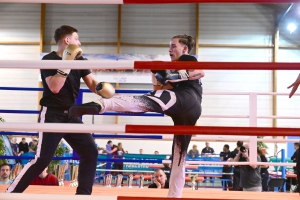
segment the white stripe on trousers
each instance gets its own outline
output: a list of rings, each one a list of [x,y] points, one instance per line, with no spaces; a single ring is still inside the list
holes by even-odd
[[[21,179],[26,172],[32,165],[36,163],[37,160],[40,156],[41,149],[43,138],[43,132],[39,132],[39,142],[37,148],[36,154],[34,159],[27,163],[21,171],[14,180],[12,184],[10,185],[6,191],[6,193],[10,193],[14,190]],[[44,123],[45,121],[45,116],[47,109],[47,107],[43,107],[42,110],[40,117],[40,123]]]

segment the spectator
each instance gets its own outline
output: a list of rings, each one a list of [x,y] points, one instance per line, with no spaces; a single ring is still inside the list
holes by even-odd
[[[123,159],[123,154],[124,156],[125,151],[122,146],[122,143],[118,143],[118,146],[116,147],[117,149],[116,153],[114,154],[114,158],[117,159]],[[117,170],[123,170],[123,162],[115,162],[114,165],[114,169]],[[124,174],[121,172],[117,172],[117,174]]]
[[[233,189],[234,191],[238,191],[241,190],[240,185],[240,174],[241,166],[235,165],[234,167],[233,184]],[[231,160],[233,160],[236,156],[237,155],[239,154],[240,147],[244,146],[242,141],[238,141],[237,143],[237,147],[231,152],[230,157],[231,155]]]
[[[293,159],[293,163],[297,163],[297,155],[299,147],[299,143],[295,142],[297,143],[294,143],[294,147],[295,151],[291,158],[292,161]],[[297,168],[295,167],[293,167],[295,175],[296,173],[297,175]]]
[[[163,171],[166,175],[167,180],[169,181],[170,180],[170,176],[171,168],[170,164],[163,164],[164,167],[162,169]]]
[[[43,172],[30,183],[30,185],[46,185],[59,186],[59,184],[58,180],[56,176],[47,172],[48,168],[49,167],[46,167]]]
[[[13,181],[9,179],[10,174],[11,172],[11,168],[9,164],[4,163],[4,165],[3,163],[0,167],[0,184],[11,184],[12,182]]]
[[[159,152],[157,151],[154,152],[155,155],[159,155]]]
[[[29,148],[28,143],[27,143],[25,138],[22,138],[22,140],[19,144],[18,146],[19,150],[19,155],[18,153],[19,156],[25,153],[29,152]]]
[[[244,191],[262,192],[262,184],[260,172],[261,172],[261,167],[258,165],[243,165],[242,167],[241,165],[240,176],[240,185],[243,190]],[[242,151],[240,147],[239,153],[235,156],[234,161],[237,162],[249,162],[249,154],[248,150],[244,147]],[[257,162],[261,162],[260,156],[257,156]]]
[[[34,152],[35,153],[37,149],[38,141],[37,137],[36,139],[35,137],[32,142],[31,146],[29,146],[29,152]]]
[[[31,142],[30,140],[28,147],[29,145],[29,149],[33,144],[34,140],[37,139],[35,136],[31,136]]]
[[[18,150],[17,138],[15,137],[13,137],[12,140],[12,146],[11,144],[14,156],[17,156],[19,151]]]
[[[107,155],[107,159],[111,159],[113,158],[113,154],[116,154],[117,149],[115,144],[114,146],[112,142],[110,139],[107,143],[106,148]],[[109,162],[109,160],[106,164],[106,169],[109,170],[111,169],[112,162]],[[110,174],[110,171],[106,171],[105,174]]]
[[[205,145],[206,147],[202,149],[202,152],[201,153],[205,155],[209,155],[214,154],[214,149],[210,147],[210,146],[209,142],[206,142]],[[212,183],[212,177],[204,177],[204,182],[206,182],[206,179],[209,178],[211,179],[210,183],[211,181]]]
[[[228,165],[224,165],[223,168],[222,173],[226,173],[227,174],[222,174],[222,178],[220,178],[226,181],[222,181],[222,186],[223,190],[227,190],[228,187],[232,188],[232,183],[231,178],[232,180],[232,175],[228,173],[232,173],[232,167]],[[229,158],[230,160],[230,154],[229,145],[227,144],[225,144],[223,148],[223,150],[220,154],[220,157],[221,161],[228,161]]]
[[[198,151],[197,146],[198,145],[194,144],[192,149],[190,151],[189,149],[188,155],[189,157],[194,158],[199,156],[199,149]]]
[[[214,149],[210,147],[210,146],[209,142],[206,142],[205,145],[206,147],[202,149],[202,154],[214,154]]]
[[[139,154],[143,154],[143,149],[140,149],[139,152]]]
[[[158,169],[154,172],[154,183],[148,186],[148,188],[166,189],[170,188],[169,187],[169,183],[167,179],[166,181],[166,174],[162,171],[164,170]]]
[[[263,165],[259,166],[261,167],[261,172],[262,186],[262,190],[263,192],[267,192],[268,190],[269,172],[268,171],[269,166],[267,165]],[[267,157],[266,159],[265,154],[260,147],[257,147],[257,152],[261,159],[261,162],[268,162]]]

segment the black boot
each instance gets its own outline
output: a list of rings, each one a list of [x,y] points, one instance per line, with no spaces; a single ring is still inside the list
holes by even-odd
[[[75,117],[79,117],[87,114],[92,115],[98,115],[102,108],[103,107],[99,104],[94,102],[91,102],[83,104],[79,105],[76,105],[72,106],[69,110],[69,115]]]

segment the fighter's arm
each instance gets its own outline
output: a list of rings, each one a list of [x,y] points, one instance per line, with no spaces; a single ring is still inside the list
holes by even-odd
[[[56,94],[59,93],[59,92],[65,83],[66,79],[66,78],[63,77],[57,74],[53,76],[48,76],[45,80],[48,86],[52,93]]]
[[[55,94],[59,93],[59,92],[65,83],[67,77],[71,70],[72,69],[58,69],[57,71],[56,69],[56,74],[52,76],[47,76],[45,79],[46,82],[50,90]],[[73,60],[77,58],[81,57],[82,53],[82,49],[77,46],[78,45],[70,44],[64,51],[62,56],[62,60]]]
[[[166,85],[161,84],[156,78],[154,73],[151,73],[152,78],[151,76],[153,86],[153,90],[158,90],[171,89],[172,87],[170,84]]]
[[[97,94],[96,87],[99,82],[97,81],[92,73],[91,73],[87,75],[82,78],[89,89],[93,92]]]
[[[187,70],[187,71],[189,75],[188,81],[189,80],[196,80],[204,77],[205,75],[204,70]]]

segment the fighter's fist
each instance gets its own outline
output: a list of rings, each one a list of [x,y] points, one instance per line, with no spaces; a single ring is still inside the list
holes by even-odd
[[[74,44],[69,44],[65,50],[64,51],[62,56],[62,60],[74,60],[76,57],[76,59],[82,56],[82,49],[78,46]]]
[[[115,89],[110,83],[104,82],[99,82],[96,87],[97,94],[102,97],[105,98],[111,98],[115,93]]]

